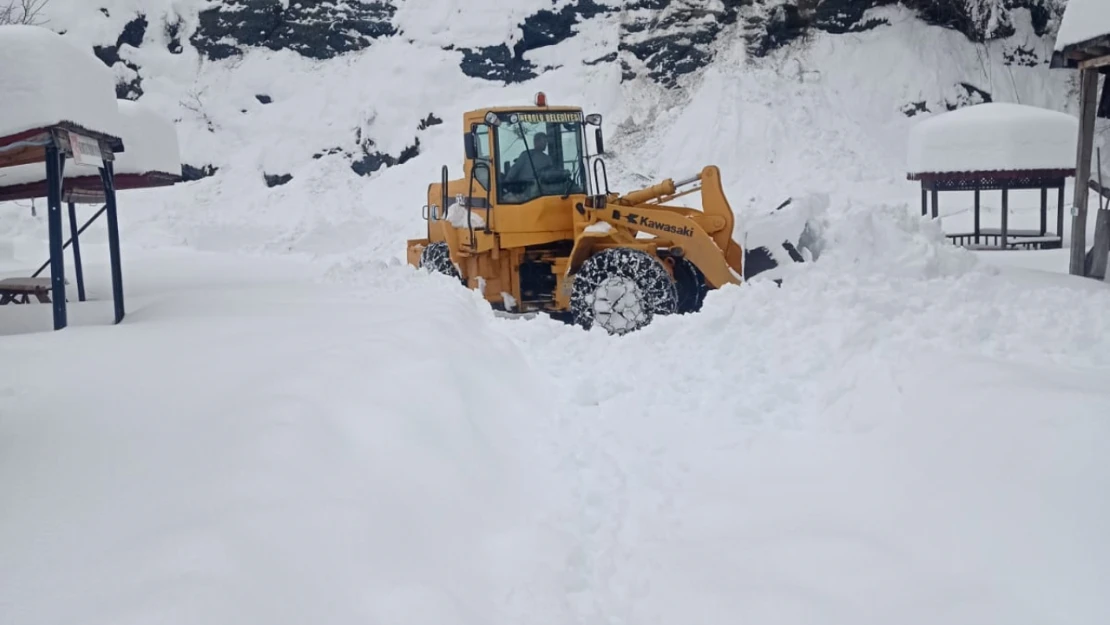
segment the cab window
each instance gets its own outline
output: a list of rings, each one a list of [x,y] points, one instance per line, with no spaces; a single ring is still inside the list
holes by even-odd
[[[542,196],[559,196],[569,193],[585,193],[583,165],[581,160],[582,122],[565,121],[570,114],[503,114],[501,125],[496,128],[498,166],[499,170],[498,203],[521,204]]]

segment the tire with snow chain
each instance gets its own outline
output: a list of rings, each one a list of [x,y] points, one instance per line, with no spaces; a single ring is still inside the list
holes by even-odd
[[[420,258],[420,267],[425,268],[432,272],[441,273],[453,277],[461,279],[457,270],[450,258],[449,249],[446,243],[441,241],[428,245],[422,250]]]
[[[623,335],[648,325],[655,315],[673,314],[676,310],[678,299],[675,282],[659,260],[642,251],[627,248],[610,248],[597,253],[586,260],[574,277],[570,304],[574,322],[589,330],[596,324],[611,334]]]
[[[709,289],[703,272],[687,258],[676,258],[674,272],[677,294],[677,312],[681,314],[696,312],[700,310]]]

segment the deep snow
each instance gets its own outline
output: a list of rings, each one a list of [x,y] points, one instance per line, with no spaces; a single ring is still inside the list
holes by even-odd
[[[894,25],[843,37],[819,36],[769,61],[748,62],[738,42],[681,97],[663,98],[647,84],[617,85],[618,68],[573,63],[605,54],[605,23],[588,22],[577,39],[535,55],[564,65],[532,83],[503,88],[461,76],[455,54],[440,49],[447,24],[421,30],[413,2],[398,13],[411,39],[383,42],[360,54],[318,64],[284,53],[252,52],[240,61],[198,67],[188,47],[178,58],[157,44],[120,52],[145,67],[144,102],[176,119],[186,162],[220,166],[215,177],[169,189],[120,194],[129,317],[113,328],[102,225],[82,237],[91,302],[70,304],[74,328],[51,334],[46,306],[2,307],[0,320],[0,622],[24,625],[79,620],[90,625],[398,622],[431,624],[755,622],[845,624],[1103,623],[1109,620],[1110,518],[1106,374],[1110,372],[1110,295],[1105,284],[1066,276],[1067,251],[975,254],[946,246],[936,225],[915,216],[918,189],[905,179],[910,100],[941,110],[961,79],[989,85],[998,99],[1065,109],[1067,75],[999,62],[1022,35],[981,48],[888,9]],[[625,188],[720,165],[742,238],[788,195],[822,221],[819,262],[788,267],[782,289],[766,282],[713,292],[698,315],[663,318],[641,332],[618,338],[537,319],[505,319],[449,280],[403,267],[404,240],[423,232],[419,205],[443,162],[459,173],[459,113],[473,105],[529,101],[542,88],[553,102],[575,101],[606,116],[612,187]],[[0,206],[0,274],[26,274],[44,259],[45,224],[23,205]],[[368,178],[355,175],[341,155],[309,156],[336,146],[353,151],[356,127],[393,155],[419,136],[421,156]],[[90,5],[74,38],[112,42],[135,0],[102,17]],[[1014,223],[1034,216],[1035,198],[1013,194]],[[944,229],[965,216],[946,195]],[[293,174],[290,183],[269,189],[262,174]],[[418,131],[431,111],[445,122]]]
[[[0,91],[3,95],[3,115],[0,119],[0,137],[12,136],[22,132],[66,122],[90,130],[118,137],[120,130],[112,72],[93,55],[92,51],[44,27],[21,25],[2,25],[0,29]]]
[[[985,103],[965,107],[925,119],[911,129],[909,139],[908,170],[913,173],[1012,171],[1039,169],[1074,169],[1076,165],[1076,145],[1079,131],[1077,118],[1061,112],[1009,103]]]

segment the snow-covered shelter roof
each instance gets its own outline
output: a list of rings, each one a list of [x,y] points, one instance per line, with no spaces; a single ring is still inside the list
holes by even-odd
[[[1068,0],[1056,38],[1052,67],[1077,67],[1080,62],[1089,59],[1110,56],[1110,0]]]
[[[22,25],[0,25],[0,151],[4,145],[3,139],[23,136],[43,129],[62,126],[99,139],[107,139],[118,148],[120,133],[120,121],[116,102],[115,79],[111,70],[93,54],[72,44],[64,37],[44,27]]]
[[[117,190],[171,185],[180,180],[182,171],[176,129],[171,121],[161,116],[142,103],[125,100],[117,102],[125,150],[116,156],[113,166]],[[0,170],[0,201],[46,197],[46,171],[43,163],[33,163]],[[103,195],[98,168],[88,165],[78,165],[71,159],[66,161],[64,171],[64,196],[75,201],[100,201]]]
[[[983,103],[936,115],[920,122],[911,129],[909,137],[908,166],[911,180],[924,174],[1051,171],[1073,174],[1076,164],[1076,148],[1078,133],[1078,119],[1065,113],[1031,106],[1008,103]]]

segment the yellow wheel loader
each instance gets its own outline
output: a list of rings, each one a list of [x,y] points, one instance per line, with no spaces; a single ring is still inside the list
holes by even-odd
[[[549,106],[541,92],[532,106],[486,108],[463,113],[465,160],[462,178],[450,179],[445,165],[440,182],[429,184],[422,217],[427,221],[427,237],[407,241],[407,263],[451,276],[479,292],[496,308],[515,313],[541,312],[589,328],[597,325],[612,334],[623,334],[648,325],[654,316],[698,311],[708,290],[741,283],[755,272],[745,273],[745,252],[732,237],[735,217],[724,194],[718,168],[709,165],[696,174],[677,181],[670,178],[650,187],[622,194],[610,193],[602,155],[604,151],[600,114],[584,115],[581,107]],[[676,198],[700,191],[702,210],[665,204]],[[595,155],[588,154],[587,126],[595,126]],[[767,258],[754,260],[766,269]]]

